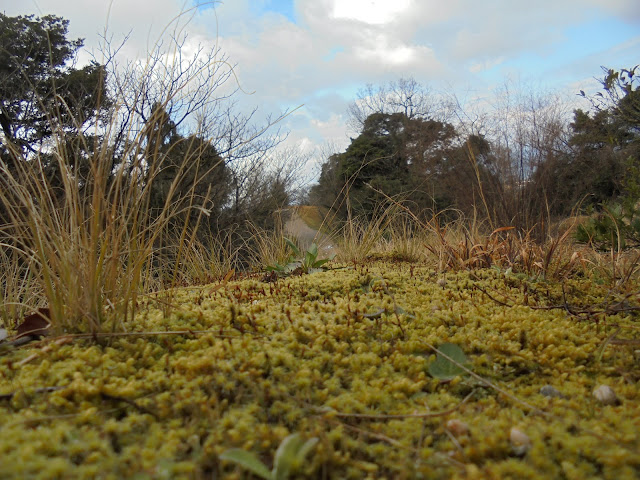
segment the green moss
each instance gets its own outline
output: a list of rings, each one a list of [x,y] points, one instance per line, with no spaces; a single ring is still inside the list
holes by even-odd
[[[222,288],[188,288],[173,292],[174,312],[165,317],[163,299],[149,300],[129,330],[143,332],[206,330],[211,333],[115,337],[100,344],[83,339],[64,345],[51,344],[49,352],[27,347],[6,352],[0,359],[0,394],[15,394],[9,399],[0,400],[0,478],[10,478],[150,478],[246,478],[246,472],[217,458],[230,447],[252,451],[269,466],[279,442],[292,432],[320,439],[304,467],[307,477],[352,478],[631,478],[640,475],[640,422],[637,360],[632,345],[603,344],[614,330],[604,324],[619,325],[621,337],[631,338],[638,325],[631,311],[610,315],[569,315],[563,305],[585,310],[611,300],[612,291],[587,281],[571,280],[560,286],[549,281],[535,284],[491,270],[447,274],[444,288],[430,268],[378,262],[361,268],[337,270],[265,283],[252,279],[230,283]],[[472,370],[538,411],[466,376],[442,383],[428,375],[428,366],[436,357],[428,346],[450,342],[463,348]],[[531,449],[523,456],[515,456],[509,442],[509,431],[514,426],[531,438]],[[605,407],[590,395],[594,386],[609,384],[622,402]],[[396,415],[446,411],[457,405],[470,393],[470,398],[448,415],[397,418],[349,417],[341,414]],[[445,428],[451,417],[467,424],[470,432],[455,438]],[[553,385],[564,397],[545,397],[538,392],[543,385]],[[38,391],[44,387],[62,387],[54,391]],[[36,352],[38,358],[19,364]],[[406,314],[393,313],[398,305]]]

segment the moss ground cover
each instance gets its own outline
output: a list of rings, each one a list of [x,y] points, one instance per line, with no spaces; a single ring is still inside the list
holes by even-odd
[[[640,409],[637,298],[583,278],[558,282],[523,278],[494,269],[442,274],[416,264],[377,262],[263,283],[261,276],[145,297],[127,335],[51,340],[3,352],[0,361],[0,478],[253,478],[244,469],[218,458],[231,447],[251,451],[269,467],[280,442],[292,432],[319,439],[295,478],[519,478],[616,479],[640,477]],[[428,374],[436,355],[431,346],[457,344],[466,354],[470,373],[444,382]],[[607,405],[591,394],[598,385],[610,385],[618,399]]]

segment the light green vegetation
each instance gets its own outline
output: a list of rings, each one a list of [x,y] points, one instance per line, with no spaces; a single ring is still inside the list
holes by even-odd
[[[301,467],[306,455],[311,451],[318,441],[315,436],[305,442],[297,432],[286,437],[281,443],[276,452],[274,460],[274,466],[271,471],[254,455],[250,452],[240,449],[231,449],[224,452],[220,455],[220,459],[234,462],[242,466],[253,473],[266,480],[286,480],[292,472],[296,471]]]
[[[441,273],[417,264],[381,261],[265,283],[258,276],[142,297],[128,333],[102,334],[97,340],[66,336],[9,350],[0,357],[0,478],[256,478],[240,465],[220,458],[229,449],[243,449],[267,466],[274,463],[279,444],[290,435],[298,433],[300,442],[318,438],[293,478],[515,478],[620,479],[640,476],[640,407],[636,297],[581,277],[560,282],[536,280],[496,269]],[[445,381],[430,375],[433,363],[455,350],[450,345],[437,355],[434,349],[446,344],[459,346],[467,363]],[[619,400],[607,406],[591,394],[599,384],[611,387]],[[539,391],[553,386],[560,394],[545,396]],[[638,291],[629,281],[624,292]]]
[[[287,238],[283,238],[285,242],[290,249],[292,253],[283,264],[276,263],[266,267],[266,271],[274,272],[278,275],[282,276],[286,276],[297,272],[306,274],[311,273],[316,273],[323,270],[326,264],[332,260],[335,256],[323,259],[318,259],[318,245],[314,243],[303,253],[293,241]]]

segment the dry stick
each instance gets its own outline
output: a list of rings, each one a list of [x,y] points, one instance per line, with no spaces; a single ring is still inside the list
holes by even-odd
[[[601,360],[607,345],[613,340],[620,331],[621,329],[619,326],[603,343],[601,347],[600,352],[597,357],[599,363]]]
[[[35,393],[47,393],[59,390],[66,388],[66,386],[54,386],[52,387],[46,387],[38,388],[33,391]],[[17,393],[17,391],[16,391],[5,394],[1,394],[0,396],[0,400],[11,400]]]
[[[0,430],[10,427],[22,424],[35,424],[46,421],[52,421],[77,417],[84,414],[86,412],[78,412],[76,413],[64,414],[30,418],[16,421],[0,426]],[[140,406],[133,401],[122,397],[114,396],[100,392],[103,398],[111,399],[124,402],[133,406],[138,410],[144,413],[149,414],[157,418],[159,417],[154,412],[150,411],[144,407]],[[123,407],[99,410],[95,413],[104,415],[122,410]],[[52,387],[47,387],[37,390],[44,392],[49,392],[61,389],[67,388],[68,386]],[[138,398],[147,398],[156,394],[151,392],[151,394],[145,395]],[[13,396],[16,392],[7,395]]]
[[[444,411],[434,412],[429,412],[406,414],[370,414],[348,413],[329,411],[327,412],[334,416],[344,418],[353,418],[377,420],[394,419],[417,418],[428,418],[448,415],[459,409],[462,405],[468,401],[475,392],[475,390],[467,395],[463,400],[453,407]]]
[[[418,453],[418,449],[408,447],[396,440],[383,434],[369,431],[329,418],[323,418],[323,420],[332,423],[337,424],[348,429],[369,437],[384,441],[400,449]],[[465,469],[466,465],[448,456],[435,451],[433,455],[460,468]]]
[[[212,334],[213,337],[227,339],[244,338],[244,335],[232,335],[216,334],[211,330],[189,330],[185,331],[175,331],[131,332],[111,332],[76,334],[65,335],[54,339],[48,339],[35,343],[23,344],[31,347],[35,347],[45,342],[53,341],[54,344],[61,345],[71,342],[76,339],[88,338],[107,337],[136,336],[150,336],[173,335],[182,335]],[[49,352],[53,346],[47,344],[39,351],[34,353],[22,360],[17,365],[18,367],[22,366],[37,358],[40,354]],[[265,335],[248,333],[246,334],[256,338],[269,338]]]
[[[213,337],[218,338],[230,339],[237,338],[243,338],[243,335],[223,334],[217,333],[221,330],[184,330],[180,331],[158,331],[136,332],[99,332],[94,334],[90,333],[70,334],[58,337],[53,341],[60,341],[64,343],[64,339],[69,341],[77,339],[107,337],[147,336],[182,335],[189,335],[212,334]],[[245,335],[249,335],[255,338],[268,338],[267,335],[246,332]],[[30,343],[29,346],[33,347],[45,342],[53,340],[51,339],[46,339],[38,342]]]
[[[619,313],[640,311],[640,306],[623,306],[626,299],[635,294],[627,294],[624,299],[610,306],[607,305],[606,307],[600,310],[596,309],[574,309],[566,300],[566,292],[563,284],[563,295],[564,303],[559,305],[523,305],[534,310],[556,310],[558,309],[565,310],[569,315],[574,316],[584,315],[591,316],[602,314],[609,315]],[[499,305],[511,308],[516,306],[515,300],[511,299],[514,303],[510,304],[497,299],[486,291],[487,290],[477,284],[473,286],[478,289],[490,299]],[[474,274],[470,275],[478,279]]]
[[[158,415],[154,412],[142,406],[137,404],[134,400],[132,400],[122,397],[101,392],[100,394],[103,399],[111,400],[125,403],[133,407],[137,410],[142,413],[148,414],[152,416],[158,420]]]
[[[52,350],[53,345],[51,344],[45,346],[39,351],[32,354],[17,363],[17,366],[20,367],[28,363],[38,357],[42,353],[46,353]],[[72,341],[69,337],[60,337],[53,342],[54,346],[55,345],[63,345]]]
[[[500,305],[506,307],[511,308],[515,305],[511,305],[501,301],[495,298],[491,295],[482,287],[478,285],[474,285],[474,287],[478,289],[483,293],[490,299],[496,303]]]
[[[616,345],[640,345],[640,339],[621,339],[613,338],[609,340],[609,344]]]

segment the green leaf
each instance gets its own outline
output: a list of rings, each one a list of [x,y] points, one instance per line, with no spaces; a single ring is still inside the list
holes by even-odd
[[[314,262],[318,255],[318,247],[316,243],[312,243],[312,244],[307,251],[307,253],[313,258]]]
[[[283,439],[276,452],[274,460],[274,468],[272,474],[273,480],[286,480],[291,472],[297,470],[301,465],[306,455],[313,447],[317,443],[318,439],[314,437],[303,443],[300,434],[294,433]]]
[[[298,463],[301,464],[304,459],[313,448],[319,441],[317,437],[312,437],[305,442],[299,450],[297,455],[298,459]]]
[[[320,259],[322,260],[315,261],[312,266],[312,268],[319,268],[323,265],[332,260],[330,259]]]
[[[299,249],[292,240],[289,239],[285,237],[284,238],[285,243],[289,246],[294,253],[295,257],[298,258],[302,257],[301,251]]]
[[[265,464],[256,457],[253,453],[240,449],[231,449],[222,453],[219,458],[222,460],[230,461],[236,463],[246,469],[266,480],[273,480],[274,477]]]
[[[315,257],[313,256],[311,252],[307,251],[304,258],[303,267],[306,271],[310,269],[313,265],[315,261]]]
[[[468,361],[466,356],[460,347],[454,344],[448,343],[444,343],[438,349],[436,360],[429,365],[428,372],[435,378],[447,381],[465,373],[466,372],[455,363],[444,357],[442,354],[446,355],[456,362],[461,365],[465,365]]]

